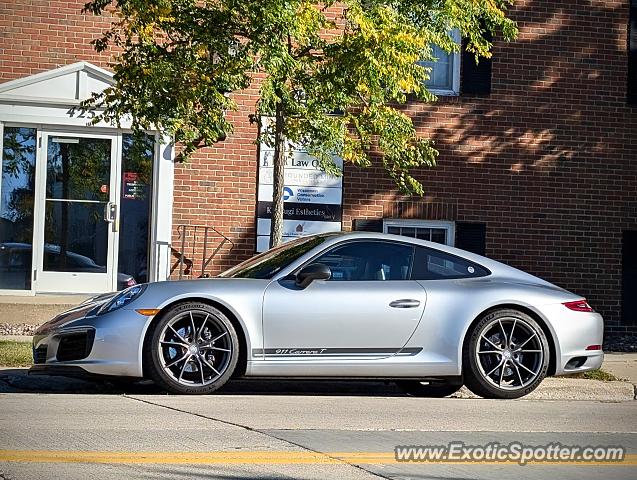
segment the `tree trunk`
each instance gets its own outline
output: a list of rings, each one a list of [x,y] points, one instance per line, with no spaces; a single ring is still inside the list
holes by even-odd
[[[276,107],[275,120],[275,145],[273,167],[273,202],[271,219],[270,242],[270,247],[274,247],[280,244],[282,240],[283,226],[283,216],[284,210],[283,197],[284,183],[285,181],[284,174],[286,158],[285,141],[283,134],[284,120],[283,115],[282,106],[279,102]]]

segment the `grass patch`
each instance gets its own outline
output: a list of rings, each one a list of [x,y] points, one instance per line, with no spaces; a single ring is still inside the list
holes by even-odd
[[[0,366],[15,367],[28,366],[32,365],[32,344],[29,342],[22,342],[3,340],[0,343]]]
[[[610,373],[600,369],[589,371],[582,373],[571,375],[568,376],[571,378],[580,378],[593,380],[606,381],[617,381],[622,379],[617,377]]]

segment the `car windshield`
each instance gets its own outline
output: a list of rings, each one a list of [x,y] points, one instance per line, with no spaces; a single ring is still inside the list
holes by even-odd
[[[275,248],[251,258],[228,270],[220,274],[219,277],[234,278],[270,279],[278,272],[286,267],[312,249],[321,244],[327,239],[328,235],[319,235],[299,239],[279,246]]]

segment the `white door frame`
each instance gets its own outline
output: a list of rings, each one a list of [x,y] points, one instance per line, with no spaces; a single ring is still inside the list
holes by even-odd
[[[96,136],[106,133],[118,137],[118,147],[121,152],[121,135],[131,131],[131,120],[123,117],[117,126],[101,121],[96,124],[90,123],[90,115],[83,115],[74,108],[93,93],[100,92],[114,84],[113,73],[86,62],[82,61],[0,84],[0,155],[2,151],[2,125],[37,129],[38,140],[42,138],[42,131],[58,131]],[[172,139],[159,135],[154,161],[151,236],[151,244],[148,252],[150,268],[149,281],[165,280],[169,276],[171,261],[170,247],[172,230],[173,183],[175,154]],[[34,273],[32,273],[31,290],[0,289],[0,295],[32,295],[41,290]],[[38,229],[43,202],[39,200],[39,185],[35,193],[36,199],[34,234],[34,242],[43,234]],[[36,151],[36,167],[46,161],[39,147]],[[38,261],[33,247],[33,272]],[[36,173],[36,185],[39,180]],[[121,188],[117,180],[117,189]]]
[[[35,273],[34,290],[39,293],[100,293],[106,291],[112,291],[117,289],[117,266],[119,239],[118,227],[119,219],[119,208],[121,168],[121,133],[108,132],[96,129],[85,129],[61,128],[57,127],[43,129],[38,132],[38,147],[39,155],[36,167],[36,197],[34,213],[35,220],[33,250],[33,269]],[[109,225],[108,232],[106,273],[70,272],[60,272],[44,271],[43,267],[45,242],[44,241],[45,221],[48,141],[50,137],[93,138],[111,140],[111,155],[109,197],[109,202],[115,205],[115,221]]]

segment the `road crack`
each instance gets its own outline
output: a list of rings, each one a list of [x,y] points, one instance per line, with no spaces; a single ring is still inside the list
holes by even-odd
[[[193,416],[239,428],[294,446],[303,450],[329,459],[354,468],[358,470],[382,479],[388,480],[392,480],[391,478],[369,470],[360,465],[352,463],[337,457],[333,456],[321,451],[313,449],[285,438],[280,437],[271,433],[242,424],[209,416],[202,414],[188,411],[175,407],[164,405],[140,398],[127,395],[123,395],[124,397],[132,400],[177,412]]]
[[[0,480],[13,480],[13,477],[9,476],[11,475],[0,470]]]

